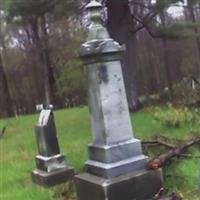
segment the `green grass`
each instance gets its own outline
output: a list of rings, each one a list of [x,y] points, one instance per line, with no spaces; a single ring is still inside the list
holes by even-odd
[[[0,139],[0,200],[45,200],[62,199],[61,193],[66,193],[71,186],[67,184],[62,185],[49,189],[44,189],[35,185],[31,182],[30,173],[35,167],[35,162],[34,158],[37,153],[37,149],[34,134],[34,127],[38,119],[38,115],[30,115],[17,118],[0,120],[0,128],[6,125],[7,127],[6,133],[4,137]],[[56,111],[55,116],[59,141],[62,153],[67,155],[68,163],[74,167],[79,172],[83,170],[85,160],[87,160],[87,144],[91,142],[92,139],[90,127],[90,118],[87,108],[79,108],[77,109],[71,109]],[[169,192],[182,192],[186,200],[198,200],[198,194],[197,189],[198,159],[179,159],[164,168],[165,186]],[[144,139],[150,139],[154,136],[160,134],[172,139],[185,139],[189,137],[187,133],[194,132],[200,132],[200,124],[187,124],[179,128],[169,128],[153,120],[152,113],[153,109],[146,109],[134,114],[132,117],[132,121],[134,125],[134,133],[137,138]],[[189,150],[193,155],[198,155],[199,153],[196,147],[194,147]],[[159,154],[159,150],[157,149],[148,153],[152,156],[153,153]]]

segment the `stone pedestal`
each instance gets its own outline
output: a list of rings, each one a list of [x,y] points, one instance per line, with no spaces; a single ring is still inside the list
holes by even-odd
[[[90,161],[89,159],[86,163],[87,172],[99,176],[106,178],[110,178],[122,175],[130,172],[139,170],[147,168],[146,167],[147,161],[147,157],[142,154],[142,151],[140,141],[136,139],[132,139],[125,142],[122,142],[117,144],[100,146],[98,145],[89,145],[89,155]]]
[[[111,39],[106,29],[101,22],[101,14],[102,5],[96,1],[92,0],[86,7],[89,12],[91,20],[91,24],[89,28],[88,41],[82,45],[81,52],[81,56],[85,64],[85,69],[87,76],[89,100],[89,106],[91,117],[93,137],[93,142],[89,146],[89,159],[86,163],[86,174],[75,176],[78,196],[78,200],[131,200],[145,197],[150,198],[160,189],[162,180],[161,171],[147,171],[147,167],[148,157],[143,154],[140,140],[134,138],[128,107],[120,60],[122,55],[123,50],[118,43]],[[145,193],[145,188],[149,188],[146,192]]]
[[[36,138],[38,147],[39,155],[36,156],[36,163],[37,169],[32,172],[32,178],[33,182],[39,185],[46,187],[48,187],[65,182],[72,178],[74,175],[74,170],[66,164],[64,155],[60,154],[60,151],[58,142],[56,134],[56,128],[54,120],[54,118],[52,110],[48,109],[49,110],[42,110],[39,118],[38,125],[37,123],[35,134],[36,132]]]
[[[48,172],[37,169],[32,172],[32,180],[34,183],[44,187],[49,187],[66,182],[69,180],[73,180],[72,179],[74,175],[74,169],[69,167],[66,167],[64,168],[50,172]]]
[[[161,170],[149,171],[143,170],[145,171],[140,171],[129,173],[124,175],[109,179],[107,179],[92,175],[88,173],[77,175],[75,179],[76,183],[77,189],[78,200],[146,200],[155,195],[155,193],[159,191],[162,186],[162,174]]]

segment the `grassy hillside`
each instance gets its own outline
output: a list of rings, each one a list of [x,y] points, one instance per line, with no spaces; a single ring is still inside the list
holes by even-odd
[[[35,167],[35,161],[34,159],[37,151],[34,134],[34,127],[38,118],[38,114],[11,119],[0,120],[0,128],[6,125],[7,129],[4,137],[0,139],[0,200],[43,200],[64,199],[61,195],[70,196],[68,199],[73,199],[75,195],[72,184],[65,184],[49,189],[44,189],[37,186],[31,182],[30,173]],[[90,119],[87,108],[78,108],[76,109],[71,109],[56,111],[55,114],[57,128],[59,141],[62,153],[66,155],[69,164],[75,167],[75,169],[79,172],[83,170],[84,162],[87,158],[87,144],[91,142]],[[198,194],[197,189],[198,159],[179,159],[164,168],[165,186],[169,192],[182,192],[186,200],[198,200]],[[186,124],[178,128],[170,128],[161,124],[162,123],[154,120],[152,115],[154,109],[147,109],[132,115],[132,121],[134,125],[134,131],[137,138],[144,139],[150,139],[154,136],[160,134],[171,139],[172,141],[176,141],[178,139],[185,139],[189,137],[188,133],[193,132],[200,133],[200,123]],[[163,149],[156,148],[148,152],[151,157],[154,154],[159,154]],[[191,148],[189,154],[198,155],[199,153],[196,147]]]

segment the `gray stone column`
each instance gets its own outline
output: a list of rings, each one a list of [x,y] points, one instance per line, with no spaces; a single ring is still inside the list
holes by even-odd
[[[93,137],[93,142],[89,146],[89,159],[86,163],[86,168],[87,174],[80,175],[76,176],[76,180],[78,196],[79,200],[101,200],[105,199],[110,200],[118,200],[121,195],[121,200],[133,199],[137,196],[134,188],[129,197],[125,196],[122,198],[125,186],[130,189],[134,184],[138,184],[135,180],[136,176],[145,177],[149,175],[151,177],[157,177],[155,186],[151,187],[152,178],[149,179],[149,187],[152,188],[150,193],[146,192],[148,197],[151,192],[151,195],[158,190],[161,185],[160,172],[148,172],[146,169],[148,158],[143,154],[140,140],[134,138],[133,132],[131,124],[126,95],[120,60],[121,60],[123,50],[119,44],[112,39],[110,37],[105,27],[102,25],[101,14],[102,5],[96,1],[92,0],[86,7],[89,12],[91,23],[89,27],[89,30],[87,42],[82,45],[81,50],[81,56],[86,66],[85,66],[88,84],[89,98],[89,106],[91,118]],[[87,196],[87,191],[94,190],[92,191],[97,194],[91,197]],[[144,188],[148,182],[146,178]],[[111,197],[108,193],[111,188]],[[117,193],[116,187],[120,187]],[[142,188],[141,181],[138,183]]]
[[[93,135],[94,139],[92,144],[89,147],[89,156],[90,160],[86,161],[87,171],[93,174],[107,178],[113,177],[140,169],[146,169],[147,157],[143,155],[140,142],[139,140],[134,138],[129,113],[127,100],[125,90],[120,61],[123,51],[120,45],[111,39],[106,29],[102,26],[100,13],[101,5],[93,0],[87,7],[90,12],[92,22],[89,28],[89,33],[88,42],[82,45],[81,54],[82,58],[87,65],[86,67],[88,79],[89,97],[89,104],[91,116]]]
[[[32,179],[34,183],[47,187],[56,185],[57,184],[65,182],[72,178],[74,174],[74,170],[66,164],[64,155],[60,154],[59,144],[58,143],[54,118],[53,112],[50,108],[46,110],[41,111],[38,123],[35,129],[36,138],[38,149],[39,155],[36,156],[36,163],[37,169],[32,172]]]

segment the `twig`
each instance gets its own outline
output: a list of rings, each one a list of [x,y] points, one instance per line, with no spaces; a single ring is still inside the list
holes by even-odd
[[[0,138],[4,136],[6,129],[6,127],[3,127],[0,133]]]
[[[183,199],[182,195],[178,194],[173,194],[167,197],[164,197],[156,199],[157,200],[183,200]]]
[[[162,188],[154,195],[153,200],[158,200],[162,195],[164,191],[164,188]]]
[[[159,140],[154,140],[150,141],[142,141],[142,144],[147,145],[153,145],[151,146],[157,145],[161,145],[165,146],[169,148],[174,148],[175,146],[171,144],[169,144],[163,141]]]
[[[195,156],[188,154],[180,154],[179,156],[181,157],[195,159],[200,159],[200,156]]]

